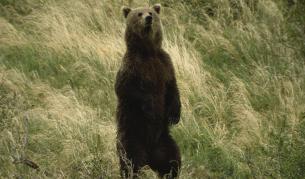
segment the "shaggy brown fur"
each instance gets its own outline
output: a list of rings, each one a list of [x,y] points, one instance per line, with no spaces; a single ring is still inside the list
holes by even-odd
[[[178,176],[181,163],[180,153],[178,147],[169,132],[169,126],[178,123],[180,118],[180,99],[173,66],[170,57],[162,48],[162,38],[161,23],[159,17],[160,9],[160,5],[156,5],[151,8],[138,8],[133,10],[124,7],[123,12],[127,20],[127,26],[125,35],[125,39],[127,46],[127,50],[124,56],[122,65],[117,75],[115,88],[118,99],[117,114],[117,137],[118,141],[117,146],[121,168],[121,176],[124,178],[136,177],[140,168],[146,165],[158,173],[160,177],[174,178]]]

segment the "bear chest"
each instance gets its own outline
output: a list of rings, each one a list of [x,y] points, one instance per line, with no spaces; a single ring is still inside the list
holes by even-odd
[[[150,59],[149,61],[143,62],[142,63],[140,69],[141,83],[141,87],[146,91],[150,91],[156,94],[164,93],[165,88],[166,84],[169,79],[169,71],[164,63],[157,59]]]

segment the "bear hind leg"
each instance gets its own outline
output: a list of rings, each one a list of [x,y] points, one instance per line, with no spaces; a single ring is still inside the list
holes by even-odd
[[[163,137],[163,138],[157,147],[153,150],[151,154],[149,164],[150,162],[150,166],[154,171],[158,172],[160,178],[164,178],[164,177],[169,179],[172,178],[176,178],[178,177],[181,164],[181,159],[179,149],[176,143],[171,137],[172,136],[166,136],[168,137]]]
[[[120,165],[120,170],[121,178],[127,179],[132,178],[138,178],[140,169],[147,164],[147,156],[146,151],[142,148],[140,144],[133,143],[132,145],[124,146],[118,144],[117,146],[119,155]]]

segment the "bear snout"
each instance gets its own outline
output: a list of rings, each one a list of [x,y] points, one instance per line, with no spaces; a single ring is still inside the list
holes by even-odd
[[[148,24],[152,24],[152,19],[153,19],[151,15],[149,15],[145,17],[145,23]]]

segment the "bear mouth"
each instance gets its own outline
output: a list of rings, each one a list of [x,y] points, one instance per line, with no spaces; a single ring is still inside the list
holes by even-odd
[[[144,31],[146,33],[148,33],[152,31],[152,25],[150,22],[149,24],[145,24]]]
[[[146,23],[145,21],[145,26],[152,26],[152,21],[147,21]]]

